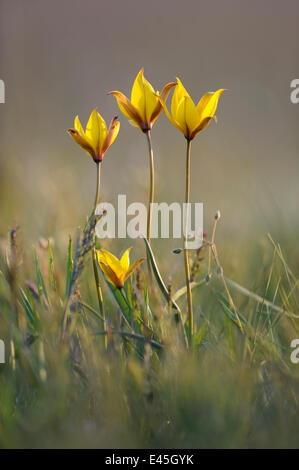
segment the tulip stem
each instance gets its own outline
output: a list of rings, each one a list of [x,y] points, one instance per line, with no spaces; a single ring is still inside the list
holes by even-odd
[[[92,259],[94,275],[95,282],[98,300],[100,312],[103,318],[103,326],[104,332],[106,327],[105,322],[105,316],[103,302],[103,297],[100,282],[97,264],[97,259],[95,247],[93,247],[92,250]],[[99,202],[100,194],[100,187],[101,167],[101,163],[98,162],[96,163],[97,167],[97,173],[96,192],[94,206],[94,213]]]
[[[148,145],[149,154],[150,170],[150,183],[149,204],[148,208],[147,225],[147,239],[150,244],[151,232],[152,209],[152,205],[154,201],[154,158],[151,139],[151,134],[149,129],[146,133]],[[149,272],[151,272],[150,267],[150,261],[148,253],[147,254],[147,260]]]
[[[152,146],[151,139],[151,135],[149,129],[146,134],[147,135],[148,147],[149,151],[150,169],[150,187],[149,204],[148,208],[147,229],[147,239],[150,243],[151,231],[152,208],[152,205],[154,201],[154,159]]]
[[[188,253],[188,224],[189,212],[190,190],[190,167],[191,145],[191,141],[187,139],[186,164],[186,187],[185,200],[186,204],[185,219],[184,244],[184,256],[185,270],[187,293],[188,311],[189,333],[189,346],[191,347],[194,330],[193,318],[192,295],[190,277],[190,271]]]
[[[94,206],[94,211],[95,211],[97,206],[99,202],[100,190],[100,186],[101,168],[101,163],[97,162],[96,161],[97,169],[97,177],[96,188],[96,192]]]

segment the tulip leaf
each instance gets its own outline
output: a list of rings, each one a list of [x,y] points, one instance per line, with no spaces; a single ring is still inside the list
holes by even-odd
[[[174,294],[172,298],[175,302],[176,301],[181,297],[187,293],[187,288],[188,287],[184,286],[183,287],[177,290]],[[202,280],[198,282],[191,282],[190,287],[191,285],[191,289],[193,289],[202,285],[207,281],[204,280]]]
[[[102,270],[99,268],[103,278],[111,293],[118,305],[120,309],[124,319],[127,325],[131,330],[132,328],[131,324],[133,309],[125,295],[122,288],[121,290],[117,288],[108,281],[105,276]]]
[[[149,255],[154,274],[158,285],[161,291],[167,302],[168,304],[171,300],[172,306],[173,308],[179,312],[180,312],[180,308],[179,307],[173,299],[170,299],[169,293],[162,278],[157,265],[154,255],[150,246],[147,239],[144,236],[143,238],[145,242],[147,251]]]
[[[33,251],[35,264],[36,273],[36,277],[38,292],[41,306],[42,305],[44,305],[44,300],[43,295],[49,304],[49,300],[44,280],[43,276],[40,270],[38,259],[35,247],[33,247]]]
[[[178,314],[179,320],[181,323],[184,336],[184,338],[186,345],[188,344],[187,339],[186,332],[182,315],[181,311],[179,307],[173,298],[171,298],[159,271],[154,255],[148,241],[145,237],[142,237],[144,240],[146,247],[150,260],[153,270],[154,275],[156,279],[158,285],[160,289],[168,304],[170,304],[171,302],[172,307],[176,310]]]

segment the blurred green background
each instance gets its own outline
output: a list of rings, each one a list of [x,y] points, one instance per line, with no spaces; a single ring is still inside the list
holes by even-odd
[[[84,125],[92,109],[96,106],[108,122],[117,113],[121,121],[121,129],[118,139],[106,155],[103,167],[103,200],[115,202],[117,194],[127,194],[128,201],[147,201],[148,156],[144,135],[130,125],[118,109],[114,98],[106,94],[111,90],[120,90],[129,96],[134,78],[141,67],[145,67],[145,75],[157,90],[178,75],[196,102],[203,93],[223,87],[229,89],[221,98],[217,113],[218,124],[213,123],[194,142],[192,154],[192,200],[203,202],[207,227],[216,209],[220,209],[223,216],[219,229],[219,238],[247,245],[248,241],[270,231],[274,237],[294,234],[297,216],[299,160],[298,155],[298,120],[299,106],[290,102],[290,81],[298,76],[299,6],[296,0],[241,1],[237,0],[215,1],[185,0],[144,1],[54,0],[0,0],[0,77],[6,84],[6,103],[0,106],[0,179],[1,215],[0,235],[5,238],[9,227],[16,221],[21,227],[23,236],[33,242],[39,236],[48,237],[73,231],[90,210],[94,195],[95,168],[93,162],[67,135],[66,130],[73,125],[73,117],[78,113]],[[182,136],[162,114],[152,131],[156,165],[156,200],[181,201],[184,195],[185,142]]]

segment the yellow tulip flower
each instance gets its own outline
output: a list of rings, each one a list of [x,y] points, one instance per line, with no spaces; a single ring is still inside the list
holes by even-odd
[[[130,262],[129,255],[131,248],[128,248],[122,256],[120,260],[111,253],[104,249],[96,250],[98,262],[107,280],[114,286],[119,289],[123,288],[125,282],[132,274],[139,264],[141,264],[145,259],[143,258],[136,260],[130,267]]]
[[[96,163],[102,162],[105,153],[115,140],[118,134],[120,124],[117,117],[113,118],[108,129],[105,121],[95,108],[92,112],[88,121],[85,133],[78,116],[75,117],[74,124],[75,129],[69,129],[68,131],[78,145],[82,147],[87,152],[88,152]]]
[[[170,114],[162,97],[160,97],[161,103],[169,120],[183,133],[187,140],[192,141],[197,134],[205,129],[213,118],[216,120],[215,113],[220,95],[226,90],[220,89],[215,92],[208,92],[202,97],[196,106],[180,80],[177,77],[177,85],[174,92],[171,105],[171,114]]]
[[[138,128],[145,133],[149,131],[160,114],[162,110],[162,105],[158,96],[154,89],[144,76],[144,72],[142,68],[137,75],[132,88],[131,95],[131,101],[122,93],[118,91],[113,91],[109,93],[115,96],[119,107],[122,113],[128,118],[130,123]],[[161,99],[165,102],[171,90],[177,83],[172,82],[165,85],[160,94]]]

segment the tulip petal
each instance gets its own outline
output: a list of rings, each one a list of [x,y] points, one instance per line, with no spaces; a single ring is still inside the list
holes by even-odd
[[[80,121],[78,115],[75,117],[74,124],[75,129],[81,136],[85,136],[85,132],[84,131]]]
[[[120,260],[120,263],[124,271],[127,272],[129,269],[130,265],[130,261],[129,256],[131,249],[131,247],[124,252]]]
[[[118,134],[120,126],[120,124],[117,117],[114,117],[111,122],[109,128],[108,133],[100,152],[102,158],[109,147],[112,145],[116,138]]]
[[[132,119],[132,114],[133,110],[127,110],[127,107],[130,107],[131,104],[127,97],[120,92],[114,91],[116,92],[113,92],[107,93],[113,95],[116,99],[119,107],[122,112],[128,119]],[[122,103],[125,103],[125,105],[120,104]]]
[[[105,250],[100,249],[102,250],[96,250],[96,252],[98,263],[102,263],[100,262],[106,263],[106,259],[104,254],[103,251]]]
[[[127,272],[125,276],[124,281],[126,281],[133,273],[136,268],[143,262],[145,258],[141,258],[135,261]]]
[[[143,132],[144,129],[144,123],[142,118],[140,114],[137,109],[133,106],[126,96],[124,95],[120,92],[116,91],[111,91],[113,92],[108,93],[113,95],[116,97],[119,108],[124,115],[129,119],[134,121]]]
[[[188,93],[182,84],[182,83],[178,77],[177,78],[177,85],[174,91],[174,92],[171,105],[171,112],[174,118],[176,118],[176,114],[177,108],[182,97],[187,96],[191,99]]]
[[[160,93],[160,96],[163,101],[166,102],[167,99],[172,88],[178,85],[177,84],[176,82],[168,82],[163,88]]]
[[[195,105],[192,99],[188,96],[185,99],[185,114],[186,124],[188,128],[190,133],[199,125],[200,121],[199,114]]]
[[[105,141],[107,137],[108,132],[106,123],[102,116],[97,111],[97,116],[99,132],[99,144],[98,142],[99,148],[99,153],[101,148],[102,148]]]
[[[204,119],[200,122],[200,123],[192,132],[190,138],[190,140],[193,140],[196,135],[200,132],[204,130],[209,124],[213,118],[214,117],[208,117]]]
[[[160,102],[167,117],[173,125],[179,129],[180,131],[184,133],[184,130],[180,125],[171,115],[168,110],[166,105],[164,101],[159,97]]]
[[[116,275],[118,277],[120,276],[122,272],[122,268],[120,262],[116,256],[104,249],[100,249],[102,250],[97,250],[97,255],[99,264],[101,262],[109,266],[113,271]]]
[[[189,130],[187,125],[186,116],[186,104],[187,98],[186,96],[182,96],[175,111],[176,111],[174,118],[177,121],[181,128],[186,138],[188,138],[189,134]]]
[[[87,139],[88,138],[81,136],[77,130],[69,129],[68,132],[71,135],[78,145],[90,154],[95,161],[97,156],[96,154],[93,148],[93,147]]]
[[[153,124],[159,116],[163,108],[160,100],[158,98],[158,101],[152,114],[150,118],[150,122],[151,128]],[[162,99],[165,103],[171,90],[176,84],[175,82],[171,82],[167,84],[166,84],[161,91],[160,96],[161,100]]]
[[[159,101],[157,97],[154,89],[150,83],[149,83],[145,77],[144,78],[144,85],[145,105],[145,111],[146,119],[147,123],[150,123],[151,117],[155,109],[157,104],[159,104]]]
[[[123,287],[123,283],[114,272],[108,265],[102,262],[99,262],[101,268],[107,280],[116,287],[118,288],[122,288]]]
[[[134,82],[131,93],[131,102],[134,107],[138,110],[142,118],[143,118],[144,121],[146,117],[145,110],[145,97],[144,84],[143,69],[141,69],[137,75]]]
[[[85,138],[90,145],[91,146],[93,147],[93,144],[92,139],[89,138],[84,131],[83,127],[82,126],[78,116],[76,116],[74,122],[75,129],[81,136]]]
[[[95,110],[91,114],[86,127],[86,137],[91,141],[95,151],[98,155],[100,153],[100,149],[103,143],[107,136],[107,127],[105,121],[95,108]]]
[[[135,80],[132,88],[131,97],[131,102],[134,107],[138,110],[145,123],[146,123],[149,128],[150,118],[155,108],[158,101],[154,89],[147,79],[144,76],[144,72],[142,68],[138,74]]]
[[[225,90],[226,89],[220,89],[215,92],[209,92],[204,95],[203,96],[199,102],[197,106],[197,109],[200,116],[200,120],[202,120],[208,117],[213,117],[216,111],[219,98],[221,95]]]
[[[181,81],[178,77],[176,77],[177,81],[177,85],[178,93],[180,96],[186,96],[190,97],[189,93],[187,91],[183,85]]]
[[[85,134],[92,144],[94,148],[95,149],[96,149],[98,145],[99,131],[97,115],[97,109],[93,110],[90,116],[86,126],[86,130]]]

